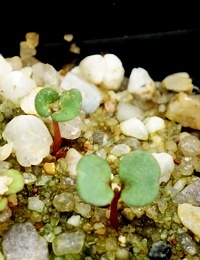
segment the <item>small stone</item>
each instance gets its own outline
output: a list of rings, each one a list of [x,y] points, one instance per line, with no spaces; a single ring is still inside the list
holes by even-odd
[[[159,178],[159,183],[166,182],[170,179],[171,175],[174,170],[175,166],[173,159],[173,158],[170,154],[163,152],[161,153],[152,153],[152,154],[155,158],[159,164],[161,169],[161,174]]]
[[[152,133],[156,132],[165,128],[165,121],[161,118],[157,116],[151,116],[146,118],[145,118],[143,122],[145,125],[148,131],[148,133],[152,134]]]
[[[85,234],[82,230],[78,230],[76,231],[70,231],[57,235],[53,242],[52,243],[53,251],[56,256],[61,256],[67,254],[77,254],[81,252],[84,242],[85,238]]]
[[[67,163],[67,169],[69,173],[70,176],[75,176],[77,175],[77,171],[76,169],[78,161],[82,158],[82,155],[74,148],[70,148],[68,151],[66,156],[65,159]]]
[[[96,85],[93,84],[88,82],[83,78],[80,75],[79,68],[78,66],[74,68],[64,76],[60,85],[61,88],[67,90],[71,89],[72,87],[77,89],[81,92],[82,96],[82,109],[86,114],[90,114],[95,112],[96,110],[100,105],[103,99],[103,94]]]
[[[74,198],[72,193],[66,192],[64,192],[60,194],[55,196],[53,200],[53,204],[55,208],[56,208],[58,212],[69,212],[73,210],[74,208]]]
[[[183,247],[186,252],[190,255],[194,255],[198,253],[198,248],[197,244],[193,241],[192,237],[187,233],[184,232],[184,233],[177,234],[177,238]]]
[[[37,197],[29,197],[28,200],[28,209],[31,210],[36,211],[40,213],[43,212],[44,206],[44,202]]]
[[[118,104],[116,108],[116,117],[119,122],[121,122],[129,119],[133,117],[137,118],[141,120],[145,119],[144,118],[144,112],[138,107],[127,102],[122,102]]]
[[[34,226],[30,222],[27,222],[23,223],[18,223],[13,225],[8,232],[3,235],[3,243],[2,241],[3,252],[6,258],[6,260],[28,260],[26,259],[33,260],[49,260],[48,246],[47,242],[44,238],[39,236]]]
[[[186,157],[192,157],[196,156],[200,154],[200,141],[197,137],[193,135],[189,135],[182,138],[178,144],[178,147],[182,154]]]
[[[151,99],[153,94],[155,91],[156,90],[155,83],[149,75],[147,71],[145,69],[138,67],[140,68],[134,68],[131,72],[128,83],[127,89],[129,92],[138,96],[142,99],[146,100],[150,100]]]
[[[187,228],[195,235],[200,239],[200,224],[199,226],[200,220],[200,207],[194,206],[188,203],[183,203],[178,205],[178,215],[183,225]]]
[[[141,140],[147,140],[148,138],[148,131],[146,127],[142,121],[136,118],[131,118],[129,119],[124,121],[120,123],[120,128],[122,133],[125,135],[129,136],[134,137]]]
[[[169,90],[177,92],[186,91],[191,91],[193,87],[192,80],[189,75],[188,73],[184,72],[178,72],[180,73],[176,73],[169,75],[161,82],[162,86],[163,87]]]
[[[118,144],[114,146],[113,147],[110,151],[110,153],[116,156],[117,157],[119,157],[129,153],[131,150],[129,146],[125,144]]]
[[[171,120],[181,124],[181,125],[185,127],[189,127],[195,129],[200,130],[200,118],[199,114],[200,108],[200,95],[188,95],[184,92],[180,92],[174,96],[170,101],[168,104],[166,111],[166,117]]]
[[[164,260],[170,260],[172,255],[172,251],[169,244],[164,242],[165,241],[160,241],[153,243],[152,247],[151,247],[149,252],[149,256],[151,260],[159,260],[157,259],[161,260],[163,259]]]

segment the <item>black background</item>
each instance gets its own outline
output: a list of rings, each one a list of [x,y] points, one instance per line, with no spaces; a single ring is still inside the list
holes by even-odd
[[[107,52],[116,54],[121,60],[125,68],[126,76],[129,76],[133,67],[142,67],[146,69],[154,80],[161,80],[166,76],[172,73],[183,71],[188,72],[192,78],[194,84],[200,85],[200,9],[198,6],[198,1],[191,1],[186,3],[174,1],[171,3],[168,1],[141,1],[111,0],[61,1],[46,2],[41,0],[32,2],[8,2],[1,4],[0,29],[0,53],[5,57],[19,55],[19,43],[24,40],[27,32],[34,31],[40,33],[40,42],[37,48],[37,57],[43,62],[53,65],[57,69],[77,58],[77,62],[87,55]],[[81,47],[81,55],[75,55],[68,52],[69,44],[63,39],[64,35],[72,32],[74,36],[74,41]]]

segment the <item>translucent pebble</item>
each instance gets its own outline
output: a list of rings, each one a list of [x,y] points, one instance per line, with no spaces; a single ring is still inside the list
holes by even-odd
[[[131,118],[129,119],[124,121],[120,123],[120,128],[123,134],[127,135],[128,136],[134,137],[141,140],[147,140],[148,138],[148,132],[146,127],[142,121],[136,118]]]
[[[55,196],[53,200],[53,204],[57,211],[60,212],[69,212],[73,210],[74,208],[74,198],[72,193],[66,192],[64,192],[60,194]]]
[[[118,157],[122,156],[129,153],[131,150],[129,146],[125,144],[118,144],[114,146],[113,147],[110,152],[110,153]]]
[[[143,122],[145,125],[149,133],[153,133],[165,128],[165,121],[161,118],[157,116],[152,116],[145,118]]]
[[[13,142],[13,150],[15,153],[19,164],[25,167],[28,167],[32,165],[37,165],[42,162],[42,161],[50,152],[50,148],[52,144],[53,140],[50,134],[48,129],[41,119],[35,116],[31,115],[21,115],[14,118],[7,124],[5,129],[2,134],[3,137],[8,143]]]
[[[177,238],[183,247],[186,252],[191,255],[194,255],[198,253],[198,248],[197,244],[193,241],[192,237],[187,233],[184,232],[184,233],[177,234]]]
[[[36,88],[36,84],[33,79],[32,79],[24,74],[23,72],[19,71],[13,71],[9,73],[7,73],[5,74],[0,77],[0,88],[1,94],[4,98],[9,100],[15,104],[19,104],[19,100],[23,97],[30,93],[31,90],[35,88]]]
[[[116,112],[116,117],[119,122],[121,122],[131,118],[134,117],[139,119],[142,120],[144,119],[144,112],[138,107],[127,102],[122,102],[117,105]]]
[[[3,243],[2,241],[3,252],[6,258],[6,260],[28,260],[26,259],[34,260],[32,259],[38,260],[42,259],[43,260],[49,260],[48,245],[45,239],[38,234],[35,228],[31,223],[27,222],[23,223],[18,223],[13,225],[8,232],[3,235]]]
[[[81,252],[85,239],[85,233],[81,230],[74,231],[72,230],[58,235],[54,240],[52,243],[53,251],[56,256],[61,256],[67,254],[77,254]]]
[[[182,154],[187,157],[194,156],[196,156],[200,154],[200,141],[196,136],[192,135],[188,136],[185,136],[183,139],[182,137],[179,143],[178,142],[178,147]]]
[[[74,118],[68,121],[64,122],[59,122],[60,131],[61,135],[62,138],[69,139],[74,140],[72,139],[77,139],[81,134],[84,126],[83,123],[82,119],[80,115],[79,115]]]
[[[29,197],[28,200],[28,209],[31,210],[36,211],[41,213],[42,211],[43,213],[44,206],[44,202],[37,197]]]

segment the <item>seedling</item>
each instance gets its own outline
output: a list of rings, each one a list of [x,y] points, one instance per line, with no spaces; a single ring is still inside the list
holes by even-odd
[[[4,181],[6,182],[0,185],[2,185],[4,184],[4,190],[5,190],[2,195],[1,193],[0,200],[0,211],[4,210],[7,205],[8,201],[7,197],[10,195],[14,194],[22,190],[24,186],[24,179],[22,173],[17,170],[11,169],[9,169],[1,173],[0,177],[4,177]]]
[[[157,161],[149,152],[137,150],[129,153],[120,160],[118,169],[121,182],[121,190],[111,188],[112,181],[111,176],[111,170],[108,162],[93,154],[87,155],[80,159],[77,166],[77,183],[76,181],[78,195],[85,202],[95,206],[103,206],[110,205],[110,220],[113,227],[117,230],[118,228],[117,205],[120,198],[126,205],[133,207],[141,207],[149,204],[155,200],[159,192],[159,185],[160,167]]]
[[[82,105],[82,97],[81,92],[77,89],[72,89],[63,91],[59,96],[58,92],[56,90],[50,87],[45,87],[37,93],[35,100],[35,107],[38,114],[43,117],[47,117],[51,116],[53,124],[54,137],[53,154],[56,155],[60,149],[61,148],[62,140],[61,136],[58,122],[64,122],[72,119],[79,115]]]

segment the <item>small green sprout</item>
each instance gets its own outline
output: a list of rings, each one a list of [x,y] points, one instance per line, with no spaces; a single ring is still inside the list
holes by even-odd
[[[120,197],[126,205],[133,207],[141,207],[149,204],[155,200],[159,193],[159,187],[160,167],[157,161],[149,152],[145,151],[136,150],[124,156],[119,162],[119,177],[121,181],[121,190],[112,190],[111,185],[112,181],[111,176],[111,170],[108,162],[93,154],[87,155],[81,158],[77,166],[77,180],[76,182],[78,195],[85,202],[95,206],[105,206],[109,204],[111,205],[111,211],[110,218],[111,222],[116,229],[118,228],[117,213],[117,203]]]
[[[24,179],[22,173],[17,170],[13,169],[9,169],[0,174],[0,177],[6,177],[7,179],[7,185],[6,182],[4,184],[4,189],[5,191],[0,196],[0,211],[4,210],[8,203],[8,201],[7,197],[10,195],[17,193],[23,189],[24,187]],[[5,179],[3,180],[5,181]]]
[[[77,89],[64,90],[59,96],[59,94],[56,90],[50,87],[46,87],[44,88],[38,92],[35,98],[35,107],[38,114],[43,117],[47,117],[51,116],[52,120],[53,120],[54,136],[54,144],[53,153],[55,154],[60,150],[61,142],[60,130],[59,127],[58,122],[63,122],[68,121],[78,116],[81,110],[82,104],[82,97],[81,92]]]

